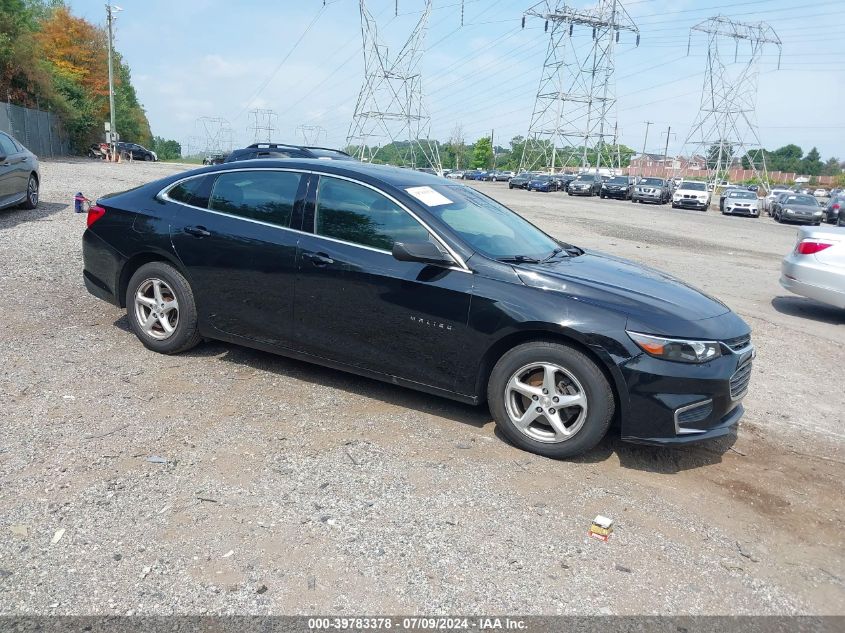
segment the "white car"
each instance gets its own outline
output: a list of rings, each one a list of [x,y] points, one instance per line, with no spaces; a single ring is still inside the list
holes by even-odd
[[[817,188],[812,194],[816,197],[827,197],[828,195],[828,191],[822,188]]]
[[[770,214],[772,202],[780,195],[786,193],[793,193],[790,189],[786,188],[779,188],[777,187],[772,189],[769,193],[763,200],[763,210]]]
[[[743,215],[751,217],[759,217],[759,204],[756,192],[739,189],[735,189],[728,192],[725,198],[722,213],[725,215]]]
[[[709,208],[711,201],[711,194],[708,190],[706,182],[700,181],[682,181],[675,191],[672,196],[672,208],[690,208],[699,209],[705,211]]]
[[[464,171],[453,170],[446,174],[446,178],[449,179],[459,179],[463,178]]]
[[[782,273],[780,284],[789,291],[845,310],[845,227],[835,228],[821,228],[801,227],[798,232],[798,240],[794,249],[782,262]]]

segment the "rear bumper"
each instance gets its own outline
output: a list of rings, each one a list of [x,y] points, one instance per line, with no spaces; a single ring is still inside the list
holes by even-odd
[[[120,275],[126,260],[122,255],[89,229],[83,233],[83,277],[86,288],[92,295],[120,307],[119,289]]]
[[[779,281],[782,287],[791,292],[823,303],[845,309],[845,275],[840,276],[838,289],[831,286],[829,282],[837,283],[830,278],[834,274],[830,269],[810,260],[810,256],[802,256],[808,261],[802,262],[790,255],[782,261],[782,274]]]

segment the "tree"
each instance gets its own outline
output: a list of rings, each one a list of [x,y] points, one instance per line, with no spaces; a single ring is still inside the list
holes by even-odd
[[[464,157],[466,150],[463,127],[460,123],[457,123],[452,130],[450,137],[445,147],[445,154],[448,159],[449,167],[456,169],[460,169],[462,164],[466,164]]]
[[[828,176],[834,176],[838,175],[842,172],[842,168],[839,159],[834,157],[832,157],[827,160],[822,169],[821,175]]]
[[[490,137],[482,137],[474,144],[472,164],[473,168],[488,168],[492,164],[493,154],[492,143]]]
[[[150,149],[155,152],[160,160],[174,160],[182,157],[181,145],[176,140],[168,140],[158,136],[153,137]]]
[[[804,174],[817,176],[822,172],[823,165],[820,159],[820,155],[816,147],[813,147],[801,161],[801,167]]]

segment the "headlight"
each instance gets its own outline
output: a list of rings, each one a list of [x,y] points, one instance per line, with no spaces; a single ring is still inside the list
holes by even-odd
[[[717,341],[698,341],[666,338],[651,335],[647,335],[628,331],[628,335],[641,349],[651,356],[665,360],[690,363],[702,363],[712,360],[721,356],[721,347]]]
[[[784,210],[786,214],[791,214],[794,212],[790,209],[786,209]]]

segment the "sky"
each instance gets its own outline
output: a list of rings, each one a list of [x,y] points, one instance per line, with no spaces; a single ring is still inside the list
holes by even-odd
[[[117,0],[116,46],[130,66],[134,83],[155,135],[201,144],[205,133],[199,117],[226,118],[240,146],[253,141],[250,109],[271,109],[276,113],[274,141],[303,142],[300,126],[318,126],[325,130],[318,143],[343,148],[364,76],[359,0],[267,0]],[[680,154],[699,109],[707,58],[707,36],[699,32],[690,37],[690,27],[718,14],[746,22],[766,21],[783,41],[779,68],[777,47],[766,48],[759,66],[756,118],[763,147],[773,149],[793,142],[806,151],[815,145],[825,159],[834,156],[845,160],[845,49],[842,45],[845,0],[632,0],[622,3],[641,33],[639,47],[631,34],[623,32],[616,47],[615,76],[619,141],[641,152],[646,138],[646,121],[650,121],[646,152],[663,153],[668,132],[669,154]],[[434,0],[420,70],[433,137],[445,141],[458,123],[469,143],[494,131],[496,144],[505,146],[513,136],[527,133],[549,41],[541,20],[529,17],[523,30],[520,19],[535,0],[465,0],[461,27],[461,0]],[[398,45],[417,21],[424,0],[366,0],[389,49]],[[104,0],[68,0],[73,13],[99,24],[105,24]],[[569,0],[569,6],[590,7],[594,2]],[[592,36],[583,29],[574,36],[586,42]]]

